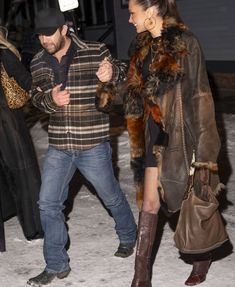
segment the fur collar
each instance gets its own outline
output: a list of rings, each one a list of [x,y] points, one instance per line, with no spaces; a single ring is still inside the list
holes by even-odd
[[[163,24],[163,29],[160,37],[154,40],[149,32],[144,32],[137,35],[135,47],[132,53],[127,82],[128,92],[125,103],[125,112],[128,117],[132,117],[139,118],[144,116],[144,105],[147,105],[153,108],[157,105],[159,97],[163,96],[166,92],[173,88],[183,77],[183,71],[178,62],[179,58],[187,54],[185,43],[181,39],[181,35],[187,28],[181,23],[177,23],[175,19],[166,17]],[[152,54],[152,62],[149,66],[149,76],[144,80],[142,74],[143,63],[150,51]],[[151,111],[156,121],[159,122],[161,117],[159,108],[157,108],[156,115],[154,111]]]

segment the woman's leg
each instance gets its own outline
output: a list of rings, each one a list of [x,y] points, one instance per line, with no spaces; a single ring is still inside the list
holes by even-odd
[[[212,261],[212,257],[211,252],[205,252],[207,253],[199,254],[192,254],[190,255],[193,262],[193,267],[191,272],[189,276],[185,282],[185,285],[190,286],[198,285],[206,280],[206,276],[210,267]]]
[[[156,231],[158,218],[157,214],[159,210],[160,206],[160,202],[159,195],[157,190],[158,182],[158,168],[154,167],[148,167],[145,171],[144,196],[142,207],[142,211],[140,212],[138,226],[138,233],[136,254],[135,263],[135,272],[131,287],[151,287],[151,259],[152,249],[155,238]]]
[[[160,201],[159,194],[157,190],[158,184],[158,168],[156,167],[147,167],[145,170],[144,190],[144,195],[142,207],[142,211],[144,211],[153,214],[157,214],[160,208]]]

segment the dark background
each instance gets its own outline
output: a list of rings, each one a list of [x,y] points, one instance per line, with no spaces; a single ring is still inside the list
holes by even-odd
[[[199,39],[204,52],[210,79],[217,88],[225,90],[225,95],[234,94],[235,88],[235,19],[234,15],[235,7],[235,0],[229,0],[224,1],[218,0],[178,0],[177,2],[182,18]],[[79,7],[73,11],[69,11],[64,13],[67,20],[72,24],[75,31],[84,39],[105,42],[112,54],[122,60],[128,61],[128,47],[136,32],[133,26],[128,23],[129,15],[128,8],[125,4],[129,1],[117,0],[79,0]],[[37,11],[49,7],[59,7],[58,0],[1,0],[0,5],[0,24],[8,26],[9,32],[9,38],[17,47],[23,55],[23,61],[28,66],[30,59],[40,47],[38,42],[32,37],[34,25],[34,18]]]

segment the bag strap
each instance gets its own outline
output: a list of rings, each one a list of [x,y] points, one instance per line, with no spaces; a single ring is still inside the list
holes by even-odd
[[[1,72],[5,72],[7,75],[9,77],[7,72],[5,68],[3,63],[1,61],[0,63],[0,68]]]
[[[177,100],[178,102],[177,106],[178,112],[180,116],[180,123],[182,139],[183,149],[185,163],[188,175],[187,190],[186,188],[185,193],[183,199],[186,199],[188,196],[191,189],[193,185],[194,173],[194,167],[192,170],[191,167],[189,165],[188,160],[188,156],[186,146],[185,138],[184,123],[183,108],[181,84],[180,82],[177,86]]]
[[[8,78],[9,76],[6,70],[2,60],[2,49],[0,49],[0,76],[2,72],[6,72],[4,73],[7,74]]]

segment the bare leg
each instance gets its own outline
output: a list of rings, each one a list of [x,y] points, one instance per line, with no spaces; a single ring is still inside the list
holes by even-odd
[[[131,287],[151,287],[151,257],[153,244],[155,239],[155,235],[156,231],[158,218],[157,214],[159,210],[160,206],[160,201],[159,196],[157,191],[158,179],[158,169],[154,167],[148,167],[145,171],[144,196],[142,207],[142,211],[140,213],[138,225],[138,234],[136,254],[135,261],[135,272]]]
[[[145,173],[144,192],[144,197],[142,206],[142,210],[149,213],[156,214],[157,214],[160,208],[160,200],[159,195],[157,190],[158,182],[158,168],[156,167],[149,167],[145,169]]]

